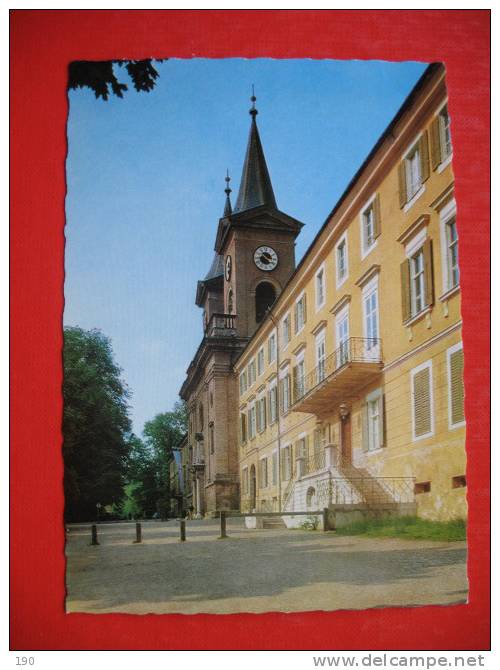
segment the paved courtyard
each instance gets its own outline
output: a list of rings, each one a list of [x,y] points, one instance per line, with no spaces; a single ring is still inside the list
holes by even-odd
[[[466,547],[464,542],[449,543],[337,536],[332,532],[292,530],[246,530],[240,519],[228,520],[228,539],[218,541],[219,527],[215,521],[187,521],[187,541],[180,544],[178,522],[146,522],[142,524],[143,543],[134,545],[135,526],[132,522],[99,525],[99,546],[90,546],[90,526],[72,525],[67,535],[67,612],[188,613],[216,613],[361,609],[373,607],[463,603],[467,600]]]

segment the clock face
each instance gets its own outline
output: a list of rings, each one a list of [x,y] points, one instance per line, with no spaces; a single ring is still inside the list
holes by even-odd
[[[231,276],[232,264],[232,259],[230,255],[229,254],[226,258],[225,269],[225,275],[226,281],[229,281]]]
[[[267,246],[261,246],[255,250],[254,255],[254,261],[257,267],[262,270],[266,271],[270,271],[275,269],[278,263],[278,256],[276,252],[271,247]]]

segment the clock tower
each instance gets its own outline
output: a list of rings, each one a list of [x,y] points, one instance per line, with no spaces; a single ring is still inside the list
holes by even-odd
[[[224,260],[224,279],[223,296],[225,313],[236,315],[236,330],[239,337],[251,337],[267,312],[279,295],[295,269],[295,240],[303,224],[296,219],[278,210],[260,138],[256,120],[258,112],[255,106],[256,97],[252,94],[251,121],[247,148],[237,200],[233,211],[230,206],[225,208],[224,215],[219,222],[215,250]],[[230,190],[227,185],[226,192],[228,203]]]

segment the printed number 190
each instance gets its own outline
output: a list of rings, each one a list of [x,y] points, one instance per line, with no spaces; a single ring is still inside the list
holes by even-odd
[[[19,666],[24,666],[28,665],[33,666],[35,662],[35,661],[34,657],[26,657],[22,656],[24,657],[16,657],[16,665]]]

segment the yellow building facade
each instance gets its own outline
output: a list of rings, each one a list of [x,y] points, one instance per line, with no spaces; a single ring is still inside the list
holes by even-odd
[[[402,503],[415,506],[419,516],[441,520],[466,516],[465,439],[458,247],[452,165],[452,150],[443,66],[430,66],[349,185],[301,261],[233,365],[238,385],[239,440],[238,453],[241,510],[292,512],[321,509],[333,505]]]

